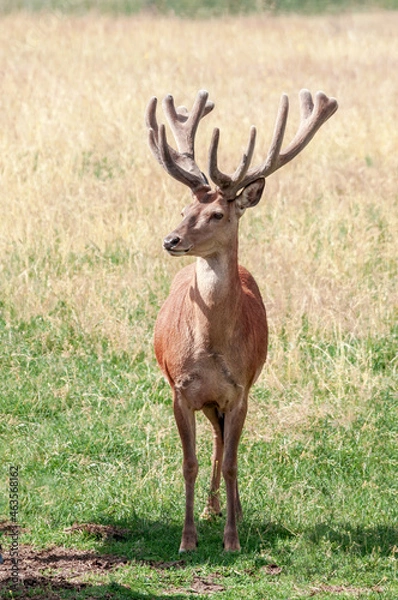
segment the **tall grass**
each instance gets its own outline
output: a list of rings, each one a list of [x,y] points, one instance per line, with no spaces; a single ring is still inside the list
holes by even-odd
[[[63,533],[75,521],[110,522],[132,527],[132,539],[111,551],[126,553],[134,565],[115,578],[144,596],[189,587],[188,579],[215,566],[227,592],[221,597],[310,597],[315,586],[355,586],[372,599],[382,586],[385,598],[396,598],[396,434],[397,266],[398,84],[396,70],[398,13],[382,13],[316,17],[254,17],[199,21],[147,17],[70,16],[51,13],[4,15],[0,21],[0,212],[0,340],[0,424],[3,437],[0,516],[7,519],[7,464],[21,464],[21,519],[27,530],[24,540],[40,546],[60,543],[108,549],[102,542]],[[197,159],[204,170],[212,127],[221,127],[220,168],[231,171],[241,156],[252,123],[259,129],[255,162],[259,162],[268,148],[280,94],[287,91],[292,103],[285,140],[291,139],[299,120],[298,89],[323,90],[339,99],[339,110],[295,161],[268,179],[264,200],[243,218],[240,236],[240,260],[255,275],[263,294],[270,321],[270,357],[252,399],[240,455],[242,493],[247,516],[241,530],[242,558],[223,557],[220,552],[220,525],[202,524],[200,553],[188,559],[183,574],[153,572],[151,560],[170,560],[178,545],[183,507],[180,446],[171,413],[169,393],[155,365],[152,348],[153,322],[175,272],[185,263],[163,255],[160,241],[175,225],[190,194],[161,171],[147,148],[143,114],[148,98],[173,93],[178,104],[190,105],[198,89],[206,87],[217,106],[198,131]],[[205,498],[211,437],[203,420],[199,424],[201,469],[197,504]],[[283,566],[279,582],[262,575],[270,562]]]
[[[95,330],[112,337],[116,348],[131,349],[137,323],[128,322],[129,311],[149,311],[153,318],[173,273],[182,266],[161,253],[161,238],[177,221],[181,206],[188,201],[186,190],[165,176],[148,151],[142,113],[149,97],[173,92],[178,103],[190,104],[198,88],[208,88],[217,108],[203,123],[198,138],[198,160],[205,169],[211,128],[221,126],[220,162],[228,170],[236,164],[252,123],[258,126],[257,162],[268,146],[281,91],[287,92],[292,100],[286,139],[292,136],[299,121],[297,91],[302,87],[322,89],[339,99],[340,109],[301,157],[269,180],[263,202],[243,219],[241,234],[241,261],[254,271],[265,296],[273,332],[294,341],[304,314],[321,333],[346,331],[356,335],[384,333],[392,317],[396,298],[396,119],[395,36],[396,14],[382,15],[317,18],[255,19],[182,23],[176,20],[85,18],[9,16],[1,20],[0,39],[3,48],[1,114],[2,179],[0,249],[3,257],[2,292],[5,309],[25,318],[39,314],[50,314],[62,303],[69,305],[79,326],[86,332]]]
[[[116,14],[135,14],[141,12],[164,14],[171,14],[186,17],[203,17],[240,14],[263,13],[273,14],[294,12],[295,13],[314,14],[326,12],[334,12],[347,10],[392,9],[398,9],[398,0],[3,0],[0,4],[0,11],[9,12],[17,10],[27,10],[31,11],[52,10],[59,11],[63,13],[81,14],[91,10]]]

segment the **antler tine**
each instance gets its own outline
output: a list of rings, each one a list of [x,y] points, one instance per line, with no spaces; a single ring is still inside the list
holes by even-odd
[[[277,118],[273,140],[266,161],[259,167],[249,171],[244,183],[245,185],[258,177],[267,177],[274,172],[289,162],[298,155],[311,140],[319,129],[328,118],[337,110],[338,106],[336,99],[327,97],[323,92],[316,92],[314,105],[311,94],[308,90],[304,89],[299,92],[301,120],[296,134],[293,139],[284,151],[280,152],[287,120],[288,112],[288,99],[285,94],[282,96]]]
[[[289,100],[287,95],[283,94],[281,98],[270,148],[267,157],[260,170],[268,172],[275,166],[278,160],[285,133],[286,126],[289,109]]]
[[[161,159],[161,164],[170,175],[177,180],[191,188],[193,190],[205,184],[202,174],[199,172],[199,176],[195,173],[188,170],[187,168],[179,166],[179,155],[171,148],[167,142],[165,127],[162,123],[159,128],[159,146],[158,146]]]
[[[241,182],[245,177],[250,165],[254,151],[256,136],[256,129],[253,125],[250,130],[250,135],[248,145],[246,151],[242,156],[241,160],[233,175],[224,174],[218,169],[217,160],[217,155],[220,132],[218,128],[214,129],[209,152],[209,174],[212,180],[225,194],[233,199],[241,186]]]
[[[281,152],[289,109],[289,103],[287,95],[283,94],[281,98],[270,148],[265,160],[260,166],[248,169],[254,148],[255,133],[252,128],[251,137],[247,151],[234,175],[227,175],[220,172],[217,166],[217,155],[219,136],[219,131],[215,129],[210,147],[209,166],[210,176],[214,183],[220,187],[226,197],[234,198],[238,191],[261,176],[265,178],[292,160],[307,145],[324,122],[330,118],[339,107],[335,98],[329,98],[322,92],[316,92],[314,103],[309,91],[304,89],[299,93],[300,103],[301,121],[297,132],[292,141],[285,150]]]
[[[313,102],[311,94],[308,90],[304,89],[299,93],[300,101],[301,122],[297,132],[292,141],[284,151],[280,155],[276,168],[280,168],[293,159],[311,140],[320,128],[336,111],[338,107],[336,98],[329,98],[321,91],[317,92],[315,96],[315,102]]]
[[[145,113],[145,122],[147,126],[148,129],[153,129],[157,131],[156,109],[157,105],[157,99],[156,97],[152,97],[148,103]]]
[[[289,103],[287,95],[283,94],[281,98],[272,140],[269,152],[265,161],[259,169],[249,170],[250,163],[253,155],[256,135],[256,131],[255,126],[251,128],[248,148],[242,157],[241,162],[233,175],[228,175],[220,172],[217,166],[217,155],[219,136],[219,130],[215,128],[209,152],[209,173],[212,180],[223,190],[224,194],[234,198],[238,190],[257,177],[262,176],[256,174],[260,171],[271,171],[275,166],[279,158],[280,149],[282,145],[285,131],[289,107]]]
[[[217,156],[219,140],[220,132],[219,128],[214,128],[211,142],[209,150],[209,163],[208,168],[210,177],[214,183],[220,187],[221,189],[227,186],[231,183],[231,177],[221,172],[218,168],[217,160]]]
[[[153,154],[159,163],[162,164],[161,158],[158,145],[158,126],[156,117],[157,99],[156,97],[152,97],[149,102],[146,109],[145,116],[145,121],[148,131],[148,140],[150,148]]]
[[[193,158],[194,156],[194,142],[195,136],[200,119],[211,111],[214,107],[214,103],[206,100],[208,99],[208,92],[204,90],[200,90],[197,95],[192,109],[189,114],[185,107],[180,107],[176,110],[173,97],[169,94],[163,101],[163,108],[177,144],[179,152]]]
[[[157,99],[153,98],[149,101],[145,115],[145,119],[148,130],[149,145],[154,156],[170,175],[194,190],[207,184],[207,180],[196,164],[194,158],[194,139],[200,119],[211,111],[215,103],[208,101],[208,92],[202,90],[198,93],[190,114],[184,107],[175,108],[173,96],[169,95],[163,99],[163,108],[177,144],[178,152],[168,145],[164,125],[158,126],[156,116]]]
[[[273,139],[266,161],[259,167],[249,171],[244,183],[245,185],[258,177],[267,177],[274,172],[289,162],[303,150],[326,120],[330,118],[339,107],[335,98],[329,98],[322,92],[316,92],[314,104],[311,94],[308,90],[302,89],[299,94],[301,119],[299,127],[296,134],[293,139],[284,151],[280,152],[287,120],[288,112],[288,99],[285,94],[282,96],[277,118]]]

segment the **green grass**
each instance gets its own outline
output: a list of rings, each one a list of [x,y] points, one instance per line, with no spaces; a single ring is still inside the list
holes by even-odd
[[[90,10],[96,10],[102,12],[122,14],[132,14],[142,11],[153,11],[159,13],[168,13],[188,17],[196,16],[203,17],[214,15],[250,13],[260,12],[283,13],[291,12],[309,14],[355,9],[367,9],[371,8],[398,9],[398,0],[265,0],[261,3],[257,0],[2,0],[0,10],[6,12],[23,9],[28,10],[54,10],[66,13],[80,13]]]
[[[42,547],[58,544],[127,556],[132,562],[79,593],[79,598],[206,598],[189,590],[195,577],[216,582],[225,588],[213,596],[223,598],[307,598],[316,592],[322,598],[344,597],[396,598],[398,591],[396,566],[397,538],[397,398],[393,388],[398,329],[393,327],[381,338],[321,337],[304,318],[298,342],[298,373],[284,392],[258,385],[250,406],[261,414],[294,400],[295,390],[312,381],[316,402],[327,405],[329,397],[341,394],[337,366],[343,361],[348,365],[346,373],[356,369],[372,379],[372,392],[347,422],[337,422],[332,414],[324,414],[296,427],[274,431],[268,438],[245,432],[240,449],[240,478],[245,517],[240,529],[242,552],[238,555],[225,555],[221,548],[223,518],[216,522],[199,522],[199,551],[185,556],[183,568],[156,569],[157,561],[176,561],[183,516],[183,490],[180,445],[172,417],[169,389],[160,377],[147,341],[134,360],[129,353],[115,352],[107,339],[82,334],[65,304],[50,316],[21,321],[15,316],[0,319],[1,485],[0,518],[8,518],[7,490],[9,465],[20,466],[20,524],[27,528],[20,541]],[[78,521],[127,527],[132,533],[126,541],[104,542],[83,533],[65,533],[64,529]],[[211,436],[201,419],[199,442],[200,474],[197,487],[197,513],[203,508],[209,474]],[[348,398],[363,389],[358,379],[347,376],[343,389]],[[266,572],[268,564],[277,564],[282,570],[277,576]],[[288,357],[279,372],[288,374]],[[76,597],[65,589],[63,598]],[[148,331],[154,323],[148,319]]]
[[[20,544],[33,546],[32,554],[52,546],[128,558],[118,569],[85,574],[89,585],[81,590],[73,577],[63,586],[43,591],[40,584],[24,590],[26,597],[38,600],[116,598],[134,600],[205,598],[233,599],[288,600],[304,598],[397,600],[397,566],[397,300],[396,82],[394,78],[395,12],[317,17],[231,18],[203,22],[140,16],[136,19],[91,15],[80,18],[47,14],[14,14],[1,19],[0,40],[4,85],[2,118],[0,320],[0,521],[9,519],[9,466],[19,465]],[[211,432],[203,415],[198,415],[198,453],[200,464],[195,506],[200,543],[197,551],[181,558],[178,554],[184,508],[181,447],[172,413],[170,392],[155,362],[152,345],[153,324],[174,274],[184,264],[161,254],[161,239],[174,228],[190,195],[170,181],[150,159],[142,120],[145,106],[151,95],[173,92],[178,102],[191,102],[197,88],[209,88],[218,108],[201,140],[209,140],[212,126],[222,126],[222,164],[233,166],[252,121],[259,129],[259,155],[267,146],[280,93],[286,89],[292,102],[289,142],[298,121],[297,92],[304,85],[337,96],[340,110],[298,161],[269,181],[263,202],[242,220],[240,258],[256,277],[269,313],[270,349],[267,366],[253,391],[238,457],[244,519],[239,527],[242,552],[228,556],[221,548],[225,516],[214,522],[199,521],[206,498],[210,475]],[[125,527],[130,533],[120,541],[65,530],[77,522]],[[1,537],[2,553],[9,560],[9,539]],[[63,3],[64,8],[84,8],[84,2]],[[368,90],[381,90],[376,104]],[[197,157],[208,152],[200,145]]]

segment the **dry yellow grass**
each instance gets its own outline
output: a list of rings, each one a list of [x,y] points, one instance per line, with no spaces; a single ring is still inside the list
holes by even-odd
[[[38,314],[51,315],[60,302],[66,302],[83,331],[97,331],[111,339],[116,349],[151,352],[147,318],[130,321],[127,315],[144,309],[150,320],[156,315],[156,297],[160,304],[173,274],[183,264],[162,254],[161,240],[178,221],[180,209],[188,202],[189,192],[166,176],[152,158],[147,147],[143,116],[148,97],[172,92],[179,104],[190,105],[198,89],[207,88],[217,107],[203,122],[198,135],[198,160],[204,169],[212,127],[221,126],[220,168],[232,169],[238,161],[252,123],[258,127],[257,161],[268,147],[280,94],[287,91],[292,102],[286,141],[294,132],[299,120],[297,93],[302,86],[338,97],[340,108],[299,158],[269,179],[264,201],[243,220],[241,231],[241,260],[254,274],[262,290],[268,310],[275,352],[266,376],[278,387],[277,365],[282,349],[277,340],[283,327],[290,342],[290,365],[294,376],[296,340],[304,313],[317,330],[350,331],[357,335],[381,333],[392,316],[396,298],[398,134],[398,36],[398,13],[315,17],[255,17],[195,22],[147,17],[117,18],[94,15],[78,18],[49,15],[10,15],[0,20],[0,140],[1,166],[0,213],[1,289],[7,312],[12,308],[22,319]]]

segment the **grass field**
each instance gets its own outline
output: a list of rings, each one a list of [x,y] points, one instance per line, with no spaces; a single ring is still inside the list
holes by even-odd
[[[327,12],[331,13],[340,11],[387,9],[395,11],[398,7],[398,0],[0,0],[0,13],[9,13],[17,10],[38,11],[54,11],[64,14],[83,14],[89,10],[116,15],[129,15],[144,12],[161,15],[175,15],[185,17],[194,17],[205,18],[211,16],[264,13],[273,14],[287,13],[316,14]]]
[[[3,581],[9,569],[10,467],[19,466],[20,579],[30,572],[26,586],[13,591],[0,579],[1,598],[72,599],[112,598],[146,600],[199,598],[288,600],[301,598],[393,600],[398,597],[397,458],[397,286],[398,12],[310,17],[253,17],[200,21],[142,17],[68,16],[54,13],[10,14],[0,19],[0,213],[0,428],[0,509]],[[178,557],[184,505],[180,446],[172,415],[170,393],[155,363],[152,347],[153,325],[174,273],[186,263],[163,254],[161,240],[177,223],[190,194],[164,174],[148,151],[142,113],[149,98],[172,92],[178,104],[190,105],[198,89],[208,89],[217,106],[198,131],[197,157],[204,170],[212,127],[221,127],[220,168],[231,171],[239,158],[252,123],[258,127],[257,162],[268,148],[280,94],[287,91],[292,102],[286,140],[298,125],[298,90],[321,90],[339,99],[339,109],[297,160],[270,178],[263,201],[242,220],[240,260],[255,275],[264,296],[270,323],[269,362],[253,392],[240,451],[240,480],[245,518],[240,526],[241,554],[227,555],[221,550],[223,522],[199,522],[200,545],[196,553]],[[210,468],[211,432],[201,417],[198,434],[200,468],[196,507],[198,518],[206,497]],[[44,560],[34,576],[30,561],[52,548],[73,566],[63,571],[60,560]]]

